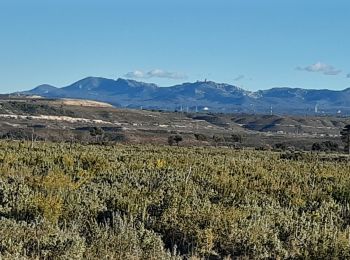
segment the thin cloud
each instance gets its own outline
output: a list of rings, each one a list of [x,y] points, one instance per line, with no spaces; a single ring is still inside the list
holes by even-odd
[[[349,78],[350,78],[350,73],[348,73],[346,77]]]
[[[314,72],[321,73],[325,75],[337,75],[341,73],[341,70],[335,68],[334,66],[320,62],[317,62],[317,63],[304,67],[297,67],[296,69],[301,71]]]
[[[171,72],[159,69],[156,69],[146,72],[140,70],[136,70],[132,72],[129,72],[125,74],[125,77],[129,78],[140,79],[159,78],[174,79],[186,79],[187,77],[185,74],[177,72]]]
[[[144,78],[145,76],[144,72],[138,70],[134,70],[136,71],[126,73],[125,76],[125,77],[130,78]]]
[[[244,75],[240,75],[238,76],[233,80],[238,81],[239,81],[245,78],[245,76]]]

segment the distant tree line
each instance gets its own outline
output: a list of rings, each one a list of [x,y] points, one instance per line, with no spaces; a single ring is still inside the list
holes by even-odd
[[[40,141],[67,142],[72,142],[92,144],[106,144],[110,142],[124,142],[128,139],[121,129],[107,128],[104,131],[104,127],[89,127],[69,130],[59,129],[51,129],[49,130],[44,127],[36,127],[34,126],[32,127],[16,129],[11,129],[7,130],[0,134],[0,139],[4,139],[24,141],[33,141],[31,142]]]
[[[317,142],[312,145],[312,150],[315,151],[332,152],[334,152],[339,150],[339,146],[338,143],[331,141],[324,141],[319,143]]]

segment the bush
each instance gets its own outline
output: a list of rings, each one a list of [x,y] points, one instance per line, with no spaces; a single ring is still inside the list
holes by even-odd
[[[196,139],[196,140],[201,141],[208,141],[208,137],[206,135],[198,133],[195,133],[194,135]]]
[[[273,145],[274,149],[276,149],[282,151],[288,150],[287,149],[288,145],[285,143],[276,143],[275,145],[274,143],[274,147]]]
[[[325,152],[334,151],[338,151],[339,149],[339,145],[337,143],[330,141],[323,141],[325,142],[317,143],[313,143],[312,148],[313,151],[321,151]]]
[[[299,161],[305,159],[305,153],[301,152],[288,151],[288,152],[281,154],[280,157],[282,159],[292,160]]]
[[[9,131],[6,133],[1,135],[1,139],[21,140],[30,140],[31,138],[31,136],[29,132],[27,131],[21,130],[23,129],[19,129],[17,130],[13,130]]]
[[[179,145],[179,144],[182,140],[183,142],[183,137],[181,135],[177,134],[176,135],[172,135],[168,137],[168,144],[171,146],[175,144],[175,142],[178,147]]]
[[[225,142],[225,138],[223,136],[217,135],[213,135],[213,136],[212,138],[215,143],[216,146],[223,142]]]
[[[239,134],[232,134],[231,137],[231,141],[237,143],[241,143],[242,141],[242,136]]]

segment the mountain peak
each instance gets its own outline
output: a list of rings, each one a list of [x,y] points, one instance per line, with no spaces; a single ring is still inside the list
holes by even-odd
[[[68,90],[81,89],[90,91],[91,90],[95,89],[102,88],[106,87],[106,85],[112,85],[114,82],[114,80],[100,77],[86,77],[76,82],[71,85],[64,88],[64,89]]]
[[[43,84],[41,85],[40,85],[36,87],[32,90],[28,92],[28,95],[29,94],[30,94],[29,92],[32,92],[36,94],[36,95],[40,95],[53,93],[59,89],[51,85],[47,84]],[[24,92],[24,94],[27,94],[27,93],[27,92]]]

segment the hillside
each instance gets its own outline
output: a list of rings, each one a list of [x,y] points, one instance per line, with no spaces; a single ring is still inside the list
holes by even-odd
[[[311,149],[313,142],[325,140],[332,140],[340,144],[339,131],[346,125],[350,123],[349,119],[344,117],[320,116],[298,116],[235,114],[202,112],[172,112],[153,110],[143,110],[116,108],[104,103],[86,100],[30,98],[4,96],[0,101],[0,137],[14,139],[31,139],[34,132],[38,140],[50,140],[54,141],[71,140],[87,142],[91,142],[95,140],[88,132],[94,127],[99,127],[105,131],[104,140],[128,143],[148,143],[167,144],[167,138],[174,134],[181,134],[185,138],[181,145],[219,145],[214,141],[213,136],[220,137],[220,145],[230,145],[231,135],[236,134],[244,136],[242,146],[256,147],[278,143],[287,143],[302,149]],[[202,135],[198,141],[198,134]]]

